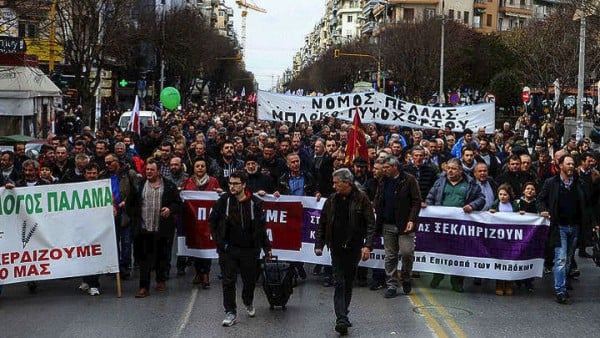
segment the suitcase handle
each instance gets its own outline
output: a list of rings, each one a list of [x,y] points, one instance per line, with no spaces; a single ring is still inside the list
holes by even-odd
[[[278,256],[272,255],[271,254],[270,258],[265,255],[263,259],[264,261],[264,263],[273,262],[274,262],[278,265],[279,265],[279,261]]]

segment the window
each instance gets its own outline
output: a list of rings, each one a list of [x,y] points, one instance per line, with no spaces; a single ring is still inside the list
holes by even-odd
[[[350,23],[354,22],[353,21],[353,16],[351,15],[350,14],[347,18],[347,22]]]
[[[470,12],[466,11],[465,11],[463,16],[463,20],[464,24],[468,25],[469,23]]]
[[[414,9],[412,8],[404,8],[403,15],[405,22],[413,22],[415,18],[414,13]]]
[[[424,12],[425,19],[429,19],[434,18],[436,14],[436,10],[432,8],[426,8]]]
[[[454,10],[452,9],[451,8],[448,12],[448,18],[452,20],[453,18],[454,20]]]
[[[504,19],[500,18],[498,20],[498,25],[497,29],[498,31],[502,31],[503,29],[503,20]]]
[[[456,14],[457,14],[456,19],[458,19],[460,22],[461,18],[461,11],[457,11]]]
[[[481,18],[482,20],[481,16],[474,16],[473,24],[473,28],[481,28]]]
[[[486,17],[486,26],[491,27],[492,25],[492,16],[491,14],[487,14]]]
[[[29,38],[36,38],[38,35],[38,31],[37,26],[35,23],[27,21],[19,21],[18,26],[18,36],[22,38],[26,37]]]

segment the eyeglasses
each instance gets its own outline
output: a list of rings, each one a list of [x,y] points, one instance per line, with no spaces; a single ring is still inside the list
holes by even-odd
[[[106,166],[107,165],[110,165],[114,162],[116,161],[105,161]]]

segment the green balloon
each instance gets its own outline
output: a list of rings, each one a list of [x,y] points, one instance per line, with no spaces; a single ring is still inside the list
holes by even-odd
[[[166,87],[161,91],[160,96],[160,100],[165,108],[169,109],[170,110],[174,110],[180,103],[181,97],[179,92],[176,88],[172,87]]]

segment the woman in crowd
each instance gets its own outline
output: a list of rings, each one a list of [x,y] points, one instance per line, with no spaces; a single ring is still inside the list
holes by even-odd
[[[220,187],[219,183],[217,179],[208,175],[207,170],[207,161],[202,157],[198,157],[193,162],[193,175],[189,177],[182,183],[181,188],[183,190],[206,191],[213,191],[220,193],[223,191]],[[208,289],[210,285],[209,277],[212,259],[202,258],[195,258],[194,263],[196,274],[192,283],[197,285],[202,284],[203,289]]]
[[[498,193],[498,198],[490,207],[489,212],[493,213],[498,212],[519,212],[519,207],[518,203],[514,199],[514,195],[512,187],[508,184],[501,184],[497,191]],[[512,285],[512,281],[496,280],[496,294],[500,296],[504,295],[509,296],[513,295]]]

